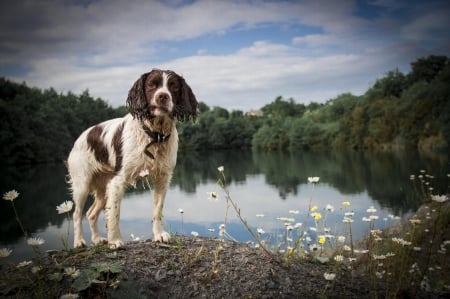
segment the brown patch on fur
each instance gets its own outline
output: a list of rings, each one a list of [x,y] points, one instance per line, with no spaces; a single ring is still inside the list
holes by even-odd
[[[149,102],[155,90],[161,85],[163,72],[168,73],[168,87],[171,94],[174,105],[171,116],[180,120],[185,120],[194,119],[197,115],[198,104],[196,98],[191,89],[184,79],[184,78],[169,70],[164,71],[155,69],[150,72],[144,74],[137,80],[129,91],[126,103],[127,107],[133,118],[137,118],[139,120],[150,120],[154,117],[151,112],[151,108]]]
[[[102,136],[103,130],[102,126],[97,125],[90,130],[87,136],[87,143],[89,147],[89,149],[93,151],[95,156],[96,160],[103,164],[108,164],[109,156],[108,151],[104,144]]]
[[[91,192],[94,197],[94,201],[89,209],[86,214],[89,219],[91,219],[96,216],[99,212],[105,208],[107,200],[106,192],[106,188],[109,182],[114,176],[112,173],[99,172],[94,174],[91,181],[90,188]]]
[[[154,131],[157,132],[167,135],[171,133],[174,124],[173,120],[169,117],[165,115],[157,117],[156,117],[150,122],[151,124],[150,128]]]
[[[123,142],[122,137],[124,125],[124,123],[122,123],[117,129],[113,137],[112,142],[116,157],[116,160],[114,172],[116,174],[121,170],[123,157],[122,148]]]

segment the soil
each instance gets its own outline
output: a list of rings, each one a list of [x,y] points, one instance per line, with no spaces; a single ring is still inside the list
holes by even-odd
[[[79,298],[394,298],[450,298],[450,292],[440,292],[424,291],[419,288],[396,290],[395,294],[386,296],[388,287],[383,281],[366,276],[364,259],[349,269],[349,264],[328,261],[325,265],[315,258],[291,258],[287,260],[284,255],[271,255],[261,249],[248,244],[210,238],[199,237],[173,236],[169,244],[158,243],[148,240],[127,243],[124,249],[113,251],[105,245],[67,251],[48,252],[36,259],[34,265],[39,264],[42,268],[36,273],[31,273],[32,265],[21,268],[14,266],[0,266],[0,298],[59,298],[64,294],[71,292],[78,294]],[[434,240],[439,241],[427,246],[437,246],[450,238],[449,212],[450,203],[446,202],[445,216]],[[391,233],[410,230],[411,223],[404,220],[400,226],[391,228]],[[80,274],[76,279],[64,274],[64,270],[72,266],[80,270]],[[447,286],[450,263],[445,262],[441,266]],[[425,216],[431,208],[425,205],[415,216]],[[323,277],[326,272],[336,273],[335,279],[328,281]],[[429,239],[424,238],[423,245],[430,244]]]
[[[109,250],[106,246],[101,246],[68,252],[61,251],[50,253],[44,260],[48,267],[59,268],[74,266],[78,269],[88,269],[100,265],[110,265],[108,273],[99,273],[98,280],[79,293],[80,298],[385,298],[386,290],[382,284],[375,285],[373,280],[355,271],[351,271],[340,265],[333,268],[337,274],[334,281],[325,281],[324,274],[334,267],[305,259],[299,260],[291,260],[289,264],[278,261],[260,249],[252,248],[246,244],[209,238],[175,236],[169,244],[156,243],[151,240],[127,243],[125,249],[116,251]],[[7,298],[58,298],[70,289],[66,276],[58,282],[48,280],[48,273],[40,285],[33,288],[23,288],[18,292],[12,287],[8,288],[4,283],[0,283],[0,293]],[[444,294],[418,293],[409,290],[400,290],[398,298],[439,298]],[[108,283],[100,283],[101,279]]]

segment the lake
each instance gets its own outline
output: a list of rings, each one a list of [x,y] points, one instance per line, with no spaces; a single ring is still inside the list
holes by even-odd
[[[415,152],[375,153],[354,151],[328,152],[266,153],[234,150],[203,153],[179,153],[178,162],[164,208],[165,229],[172,233],[190,235],[193,231],[202,236],[218,236],[220,226],[224,221],[227,212],[227,233],[238,241],[245,242],[251,239],[231,208],[228,212],[224,192],[217,183],[221,175],[216,168],[223,165],[229,193],[254,231],[258,228],[265,230],[262,238],[274,240],[286,230],[281,217],[295,218],[293,223],[302,223],[303,227],[312,227],[316,224],[308,214],[308,207],[315,206],[326,218],[327,226],[338,235],[341,228],[344,211],[353,211],[355,220],[352,233],[355,239],[363,237],[368,231],[370,225],[360,220],[368,215],[367,209],[372,206],[377,210],[375,224],[378,229],[393,224],[392,215],[403,217],[411,215],[421,203],[421,185],[410,179],[410,175],[429,174],[433,194],[448,193],[450,168],[447,156],[426,157]],[[66,238],[69,224],[70,230],[69,244],[72,244],[72,223],[65,214],[57,214],[56,206],[71,198],[67,187],[65,165],[49,165],[1,167],[0,193],[15,189],[21,194],[14,202],[25,229],[33,236],[45,239],[43,250],[63,248],[62,239]],[[141,239],[152,238],[151,218],[152,206],[152,191],[138,183],[138,188],[129,190],[122,203],[120,226],[125,241],[131,241],[132,235]],[[32,257],[32,250],[26,243],[9,201],[0,200],[0,247],[12,248],[13,252],[8,258],[0,259],[0,263],[21,261]],[[308,183],[308,177],[321,177],[317,184]],[[86,240],[90,240],[88,225],[84,219]],[[217,192],[218,200],[210,199],[210,192]],[[341,203],[345,201],[350,202],[350,206],[344,208]],[[99,225],[104,230],[104,224],[102,216]],[[332,211],[326,211],[327,205],[333,207]]]

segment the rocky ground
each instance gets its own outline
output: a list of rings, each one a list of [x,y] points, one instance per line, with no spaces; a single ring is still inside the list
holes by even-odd
[[[2,269],[0,292],[6,298],[58,298],[69,292],[77,293],[80,298],[385,298],[385,286],[354,271],[350,271],[342,266],[333,266],[337,275],[334,281],[327,281],[324,277],[324,272],[330,272],[330,265],[304,260],[292,260],[287,264],[270,257],[260,249],[251,248],[246,244],[207,238],[176,237],[171,244],[162,244],[149,241],[128,243],[125,249],[113,252],[104,246],[69,252],[56,252],[44,259],[45,273],[28,274],[28,280],[34,276],[39,279],[35,283],[11,280],[16,279],[10,269]],[[399,290],[399,298],[438,298],[446,295],[411,290]],[[70,276],[61,274],[70,265],[82,270],[77,283]],[[25,269],[15,269],[16,273]]]
[[[104,246],[99,246],[67,251],[58,251],[38,254],[33,264],[20,267],[13,265],[0,267],[0,298],[60,298],[66,294],[75,294],[81,298],[394,298],[450,298],[450,291],[426,291],[419,288],[401,288],[394,290],[382,281],[365,274],[363,261],[350,269],[346,263],[328,262],[324,265],[316,259],[306,258],[291,258],[287,260],[283,255],[270,255],[261,249],[257,249],[246,244],[210,238],[174,236],[169,244],[156,243],[151,240],[127,243],[125,249],[113,251]],[[449,215],[443,218],[441,213],[439,219],[443,222],[433,240],[439,240],[436,245],[449,238]],[[402,227],[394,227],[399,231],[410,231],[410,221],[404,221]],[[448,252],[440,266],[444,272],[449,269]],[[336,273],[335,280],[326,280],[324,276],[326,272]],[[448,271],[442,276],[448,285]],[[427,207],[422,213],[426,216],[431,208]],[[428,252],[425,246],[422,252]],[[424,244],[428,242],[424,236]]]

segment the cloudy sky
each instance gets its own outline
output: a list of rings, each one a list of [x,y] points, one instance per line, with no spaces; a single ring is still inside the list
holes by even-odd
[[[344,92],[360,95],[387,71],[397,68],[408,73],[410,62],[427,55],[450,55],[450,2],[434,0],[319,0],[291,1],[177,0],[163,1],[141,0],[17,0],[0,2],[0,76],[44,89],[52,87],[61,92],[73,91],[78,94],[87,89],[92,96],[102,98],[114,106],[124,105],[129,88],[141,74],[153,68],[170,69],[184,76],[199,100],[209,105],[242,110],[257,109],[281,96],[305,103],[313,101],[324,102]]]

